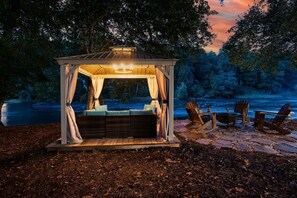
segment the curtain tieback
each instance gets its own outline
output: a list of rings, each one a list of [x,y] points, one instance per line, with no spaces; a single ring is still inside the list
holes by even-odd
[[[66,106],[71,106],[71,103],[68,103],[67,101]]]
[[[162,103],[168,103],[168,100],[163,100]]]
[[[99,100],[99,98],[94,98],[94,100]]]
[[[152,98],[152,100],[159,100],[156,98]]]

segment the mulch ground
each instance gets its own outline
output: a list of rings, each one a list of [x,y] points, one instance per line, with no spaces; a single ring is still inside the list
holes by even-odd
[[[297,157],[287,156],[278,156],[255,152],[242,152],[229,149],[216,149],[210,146],[200,145],[193,142],[183,142],[181,148],[155,148],[140,150],[110,151],[58,153],[49,153],[45,151],[45,146],[59,137],[59,124],[12,127],[0,128],[0,197],[107,197],[244,197],[297,197]]]

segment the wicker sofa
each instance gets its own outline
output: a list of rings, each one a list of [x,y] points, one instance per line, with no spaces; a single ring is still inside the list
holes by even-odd
[[[96,115],[96,113],[87,114],[79,115],[77,119],[77,123],[81,134],[84,139],[91,138],[119,138],[136,137],[140,138],[151,137],[155,137],[157,133],[156,127],[157,125],[157,117],[155,113],[149,112],[145,110],[130,110],[126,111],[106,111],[106,113],[97,113],[102,115]]]

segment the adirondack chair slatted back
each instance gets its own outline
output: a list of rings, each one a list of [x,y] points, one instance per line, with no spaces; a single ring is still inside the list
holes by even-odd
[[[272,124],[279,126],[281,126],[284,122],[286,118],[287,118],[291,111],[291,105],[287,103],[288,104],[283,105],[282,107],[277,114],[274,119],[273,118]]]
[[[191,121],[194,123],[203,125],[204,123],[199,113],[198,106],[196,102],[191,101],[186,104],[186,107],[185,107]]]
[[[249,106],[248,102],[244,100],[239,100],[241,101],[237,101],[235,105],[234,112],[242,114],[243,115],[244,113],[246,117],[248,112]]]
[[[193,109],[197,108],[198,110],[198,105],[196,101],[190,101],[186,104],[186,108],[195,108]]]

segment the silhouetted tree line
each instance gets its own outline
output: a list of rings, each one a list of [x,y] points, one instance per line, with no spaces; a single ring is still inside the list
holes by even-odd
[[[297,63],[297,0],[256,0],[254,4],[247,12],[243,14],[237,22],[236,25],[229,30],[233,34],[224,45],[224,50],[229,56],[232,63],[247,68],[258,68],[268,70],[278,69],[280,61],[287,60],[294,66],[296,67]]]
[[[276,94],[283,94],[292,93],[297,91],[296,80],[297,71],[291,64],[289,61],[281,61],[277,66],[271,67],[273,70],[264,71],[257,67],[246,68],[231,64],[229,60],[229,56],[222,51],[217,56],[214,52],[207,53],[203,53],[190,56],[176,66],[175,74],[176,86],[175,93],[177,98],[202,97],[219,97],[228,98],[241,95]]]
[[[269,94],[292,94],[297,91],[297,70],[290,66],[290,62],[286,61],[281,61],[277,67],[277,71],[263,71],[258,68],[244,68],[231,64],[227,53],[221,52],[217,55],[213,52],[207,53],[203,52],[192,55],[179,61],[175,68],[175,97],[182,98],[196,98],[200,97],[221,98],[230,98],[235,96]],[[147,81],[145,80],[124,79],[120,80],[119,79],[113,80],[112,79],[104,81],[103,98],[118,99],[122,102],[127,102],[133,97],[149,97]],[[33,87],[27,89],[30,93],[24,94],[24,90],[20,93],[27,97],[29,95],[38,100],[49,101],[59,101],[59,83],[53,79],[58,79],[58,71],[47,69],[47,72],[53,80],[48,82],[46,90],[43,83],[35,83]],[[78,81],[75,99],[77,101],[85,102],[87,99],[87,78],[81,75]]]
[[[0,109],[5,100],[19,95],[23,98],[50,101],[59,101],[59,67],[53,58],[64,56],[102,51],[113,45],[126,45],[135,46],[140,50],[172,57],[177,57],[181,59],[176,68],[176,93],[178,97],[230,97],[235,95],[253,91],[262,90],[271,93],[278,93],[282,89],[295,90],[294,77],[295,72],[290,66],[296,67],[297,31],[296,24],[297,2],[290,0],[256,0],[254,5],[245,13],[230,31],[234,33],[223,47],[225,54],[221,53],[217,56],[212,53],[204,54],[203,47],[210,43],[214,36],[209,25],[208,16],[217,13],[209,7],[207,0],[145,0],[141,1],[121,0],[14,0],[1,0],[0,5]],[[133,81],[122,82],[125,92],[133,96],[143,96],[147,94],[145,82]],[[79,77],[75,100],[85,101],[88,81],[85,77]],[[117,88],[113,89],[111,85],[116,82],[111,81],[106,84],[107,90],[103,93],[106,97],[117,98],[126,96],[121,96]]]
[[[114,45],[125,45],[134,46],[141,50],[171,57],[176,57],[183,53],[201,49],[209,43],[214,36],[208,22],[208,16],[217,12],[211,10],[206,0],[145,0],[139,1],[121,0],[7,0],[0,0],[0,114],[2,105],[6,99],[13,98],[20,94],[25,98],[30,99],[51,100],[55,101],[59,99],[59,68],[53,58],[57,57],[96,52],[105,50]],[[79,99],[84,97],[80,93],[88,84],[82,77],[79,82],[77,93]]]

